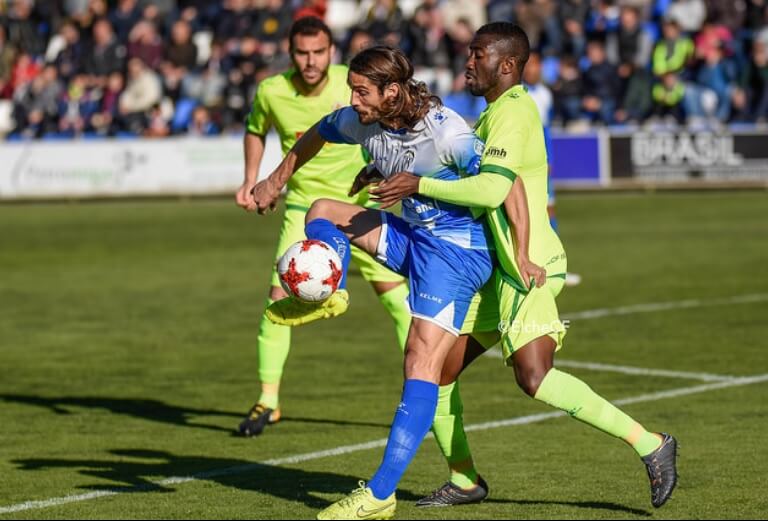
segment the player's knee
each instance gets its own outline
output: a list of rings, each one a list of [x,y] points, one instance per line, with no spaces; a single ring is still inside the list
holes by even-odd
[[[550,368],[543,365],[539,366],[520,368],[516,368],[515,371],[516,381],[518,385],[525,393],[531,397],[535,397],[540,385]]]
[[[404,365],[404,371],[406,379],[411,378],[434,380],[439,379],[440,368],[438,363],[434,360],[433,351],[427,343],[417,335],[411,335],[408,340],[405,356]]]
[[[321,198],[314,201],[310,207],[305,217],[305,224],[307,224],[313,220],[319,218],[326,218],[330,217],[333,200]]]

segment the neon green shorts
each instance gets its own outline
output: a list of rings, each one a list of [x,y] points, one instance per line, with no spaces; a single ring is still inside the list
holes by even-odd
[[[276,263],[289,246],[306,238],[304,231],[304,220],[308,208],[288,203],[285,212],[279,238],[271,282],[273,287],[281,287],[276,268]],[[352,261],[359,269],[365,280],[375,282],[399,282],[405,279],[377,262],[371,255],[353,246],[351,250]]]
[[[558,351],[562,346],[566,330],[564,324],[560,320],[555,300],[564,286],[567,260],[564,253],[552,258],[545,266],[547,273],[547,282],[540,288],[535,288],[526,293],[521,290],[518,284],[505,276],[502,271],[497,269],[489,282],[474,297],[461,332],[473,336],[486,350],[501,340],[504,360],[507,365],[511,365],[511,357],[515,351],[541,336],[548,335],[556,342]]]

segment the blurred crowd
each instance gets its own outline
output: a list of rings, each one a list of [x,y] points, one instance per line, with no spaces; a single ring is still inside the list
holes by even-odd
[[[257,82],[289,67],[287,34],[293,19],[312,14],[325,20],[334,31],[339,61],[346,61],[360,49],[377,42],[401,47],[412,59],[418,76],[451,106],[470,119],[480,113],[484,103],[464,92],[463,69],[473,32],[488,20],[512,20],[526,29],[535,52],[526,82],[551,93],[551,119],[554,125],[622,125],[661,118],[683,124],[701,122],[761,122],[768,118],[768,0],[214,0],[0,0],[0,132],[10,138],[197,135],[241,132]]]

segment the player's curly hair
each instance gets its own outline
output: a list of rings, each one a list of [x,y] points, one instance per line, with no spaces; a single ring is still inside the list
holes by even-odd
[[[360,52],[351,61],[349,67],[350,71],[364,76],[377,86],[381,94],[387,85],[395,83],[400,86],[398,97],[384,107],[384,118],[400,118],[408,129],[413,129],[418,122],[423,119],[431,108],[442,106],[442,102],[440,98],[430,92],[425,83],[413,79],[414,68],[406,56],[398,49],[386,46],[374,46]]]

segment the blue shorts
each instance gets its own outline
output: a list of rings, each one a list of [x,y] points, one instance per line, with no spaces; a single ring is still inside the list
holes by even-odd
[[[434,236],[426,229],[410,225],[400,218],[382,211],[382,228],[376,255],[377,259],[390,269],[409,279],[409,305],[412,317],[430,321],[458,337],[473,297],[492,275],[493,261],[489,250],[467,249]]]

